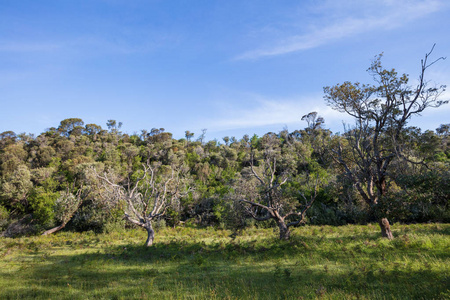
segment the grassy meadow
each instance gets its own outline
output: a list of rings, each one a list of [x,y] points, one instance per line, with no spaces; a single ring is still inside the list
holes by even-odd
[[[0,237],[0,299],[250,299],[450,299],[450,224],[421,224],[417,225],[393,225],[395,240],[391,241],[380,238],[379,229],[377,225],[357,226],[351,225],[339,227],[323,226],[307,226],[293,229],[291,241],[285,242],[277,240],[277,233],[271,229],[249,229],[236,236],[225,230],[198,229],[186,227],[161,229],[157,233],[154,247],[143,248],[146,232],[138,229],[108,234],[62,232],[51,236],[26,237],[13,239]]]

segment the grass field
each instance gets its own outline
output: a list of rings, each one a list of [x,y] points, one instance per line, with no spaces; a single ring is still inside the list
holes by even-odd
[[[215,299],[433,299],[450,299],[450,224],[423,224],[419,225],[393,225],[396,240],[390,241],[380,238],[379,229],[376,225],[335,227],[327,226],[309,226],[293,229],[291,241],[285,242],[277,240],[277,233],[270,229],[248,229],[233,239],[230,231],[209,229],[177,228],[167,228],[157,232],[154,246],[150,248],[142,247],[146,237],[145,231],[135,230],[106,234],[62,232],[53,236],[10,239],[0,237],[0,299]]]

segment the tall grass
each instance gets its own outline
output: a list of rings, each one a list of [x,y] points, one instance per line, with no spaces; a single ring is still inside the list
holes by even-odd
[[[249,229],[236,236],[225,230],[182,228],[166,228],[158,232],[153,248],[142,247],[146,232],[133,230],[102,235],[83,233],[62,232],[53,236],[10,239],[0,239],[0,299],[216,299],[450,299],[450,224],[427,224],[422,225],[396,225],[394,233],[397,239],[390,241],[380,238],[378,226],[309,226],[293,229],[291,240],[286,242],[277,240],[277,233],[269,229]]]

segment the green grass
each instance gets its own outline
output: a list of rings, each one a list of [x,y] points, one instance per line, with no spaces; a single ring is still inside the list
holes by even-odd
[[[390,241],[380,238],[378,227],[373,225],[333,227],[329,226],[309,226],[293,229],[291,241],[285,242],[277,240],[277,233],[269,229],[250,229],[233,239],[229,237],[231,232],[222,230],[183,228],[167,228],[157,233],[154,247],[148,248],[142,247],[146,237],[145,231],[133,230],[105,235],[64,232],[51,236],[10,239],[0,238],[0,299],[183,299],[379,299],[450,299],[450,224],[423,224],[419,225],[393,225],[396,240]]]

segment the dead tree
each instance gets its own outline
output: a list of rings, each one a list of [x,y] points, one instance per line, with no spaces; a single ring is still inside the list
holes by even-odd
[[[139,177],[132,182],[129,178],[122,180],[112,172],[105,172],[101,175],[94,170],[97,177],[101,180],[102,190],[102,197],[113,203],[117,203],[124,202],[125,206],[124,217],[127,221],[143,228],[147,230],[147,239],[145,243],[147,247],[152,246],[155,236],[155,232],[152,223],[165,214],[168,207],[178,201],[186,191],[181,191],[184,187],[180,175],[180,171],[181,167],[169,166],[165,166],[157,163],[152,165],[149,163],[143,165],[143,170]]]
[[[304,193],[298,192],[304,203],[301,203],[295,195],[292,195],[283,190],[283,186],[292,178],[293,173],[291,169],[285,162],[281,162],[281,157],[275,148],[270,146],[264,150],[258,166],[255,166],[255,162],[254,155],[252,155],[249,168],[244,176],[240,186],[237,190],[241,198],[240,201],[245,207],[245,211],[254,219],[258,221],[265,221],[270,219],[274,219],[279,229],[279,236],[281,240],[288,240],[290,237],[290,227],[305,223],[306,221],[306,213],[313,204],[317,196],[320,181],[318,176],[313,179],[312,190],[308,198]]]

